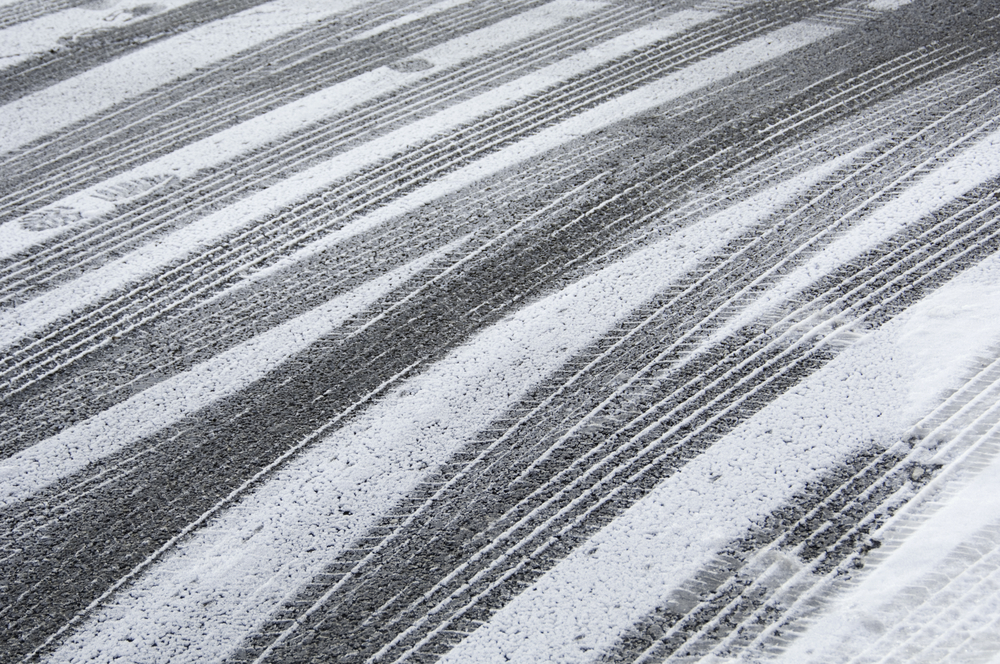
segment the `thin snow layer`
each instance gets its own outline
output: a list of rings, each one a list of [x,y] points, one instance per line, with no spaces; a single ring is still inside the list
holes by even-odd
[[[4,153],[133,97],[252,47],[331,15],[362,4],[364,0],[275,0],[158,42],[0,107],[0,154]]]
[[[482,333],[419,376],[405,382],[353,422],[311,448],[257,491],[216,519],[91,618],[51,659],[60,662],[109,661],[119,656],[130,662],[203,661],[224,656],[337,553],[358,537],[423,478],[551,372],[707,254],[853,158],[854,154],[831,161],[701,222],[518,312]]]
[[[468,4],[474,0],[443,0],[443,1],[431,4],[393,20],[385,22],[370,30],[352,36],[353,40],[366,39],[416,21],[464,4]],[[587,0],[567,0],[564,4],[594,5],[602,5],[607,4],[602,2],[591,2]]]
[[[68,42],[122,26],[194,2],[194,0],[160,0],[156,3],[130,7],[115,6],[116,3],[87,3],[82,6],[72,7],[0,30],[0,69],[61,49]]]
[[[522,661],[571,663],[592,661],[595,655],[611,646],[621,633],[661,603],[722,547],[848,454],[873,442],[891,446],[940,400],[939,390],[957,387],[975,357],[1000,339],[1000,256],[995,255],[949,283],[887,325],[861,339],[814,376],[785,394],[680,470],[553,569],[440,660],[442,664]],[[881,593],[902,585],[932,567],[965,532],[1000,518],[1000,505],[995,489],[999,470],[994,465],[970,491],[968,502],[960,502],[943,512],[880,570],[880,575],[843,601],[838,610],[814,629],[826,639],[864,632],[839,629],[843,620],[865,607],[876,607]],[[855,628],[865,617],[859,614],[848,625]],[[801,643],[816,645],[810,633]],[[790,654],[786,662],[805,661]]]
[[[319,189],[367,165],[373,164],[411,145],[542,90],[552,84],[705,20],[707,13],[684,11],[523,77],[339,155],[202,219],[195,227],[180,230],[61,287],[55,288],[0,316],[0,347],[7,346],[76,310],[134,282],[182,256],[205,249],[220,238]],[[840,30],[831,26],[797,23],[739,45],[667,77],[612,100],[483,159],[446,179],[445,183],[435,183],[407,198],[406,204],[417,205],[458,187],[470,177],[482,177],[530,158],[574,138],[591,133],[623,119],[651,109],[670,100],[814,42]],[[337,233],[335,241],[342,241],[347,233],[363,232],[377,222],[366,218]],[[394,215],[402,212],[398,204],[391,208]],[[377,215],[378,222],[388,218]]]
[[[380,67],[329,87],[178,149],[128,171],[102,181],[41,208],[38,212],[68,208],[78,213],[80,221],[111,213],[126,200],[108,200],[101,192],[145,178],[187,178],[301,130],[306,125],[337,114],[441,72],[456,65],[508,47],[517,41],[554,28],[566,20],[583,17],[601,7],[603,3],[567,0],[558,0],[414,54],[411,59],[421,59],[430,66],[417,72],[396,71],[387,66]],[[34,231],[23,228],[17,218],[0,226],[0,258],[16,253],[63,232],[65,228]],[[462,3],[447,2],[407,15],[389,23],[398,24]]]
[[[463,238],[392,271],[212,358],[188,371],[175,375],[100,413],[0,462],[0,508],[17,502],[58,480],[82,469],[95,460],[114,454],[128,445],[149,436],[216,401],[245,388],[340,325],[347,318],[360,312],[461,243]]]

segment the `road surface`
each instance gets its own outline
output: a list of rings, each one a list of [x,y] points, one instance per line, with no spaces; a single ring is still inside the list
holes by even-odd
[[[144,4],[110,0],[0,0],[0,660],[7,662],[1000,662],[1000,2],[917,0],[168,0]]]

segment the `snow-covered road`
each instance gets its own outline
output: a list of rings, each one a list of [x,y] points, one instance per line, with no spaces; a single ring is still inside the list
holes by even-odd
[[[0,0],[0,661],[93,662],[1000,662],[1000,85],[1000,3],[996,0],[374,0],[167,0],[155,3]]]

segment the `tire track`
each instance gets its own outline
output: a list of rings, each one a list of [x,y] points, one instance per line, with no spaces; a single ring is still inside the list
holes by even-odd
[[[0,30],[43,16],[87,3],[88,0],[57,0],[53,2],[46,0],[20,0],[0,8]]]
[[[183,313],[143,335],[172,340],[149,350],[146,341],[139,341],[140,351],[117,347],[76,368],[61,369],[59,388],[42,383],[5,409],[3,419],[17,435],[10,437],[5,449],[7,455],[38,441],[74,420],[78,421],[126,397],[134,390],[188,367],[331,296],[351,283],[361,283],[372,268],[363,267],[383,252],[389,255],[428,242],[428,250],[447,239],[438,232],[443,208],[438,204],[420,220],[400,219],[408,228],[406,232],[393,225],[324,253],[320,261],[309,262],[222,304]],[[693,209],[684,202],[672,180],[661,176],[662,165],[678,160],[676,153],[667,153],[663,163],[650,163],[645,174],[631,173],[624,189],[612,188],[605,195],[593,190],[577,203],[565,203],[569,208],[582,210],[559,225],[571,230],[582,218],[602,225],[619,236],[629,234],[632,226],[644,229],[654,222],[662,233],[661,219],[674,206],[672,228],[682,227],[708,213],[722,200],[737,200],[755,189],[747,183],[758,179],[757,187],[787,176],[787,172],[739,174],[731,184],[720,183],[720,191]],[[484,195],[494,201],[503,200],[503,189],[489,182],[481,192],[456,211],[446,213],[447,224],[462,232],[499,232],[505,227],[468,225],[471,219],[478,224]],[[573,260],[579,267],[573,280],[595,270],[603,261],[588,261],[587,256],[604,256],[622,241],[612,234],[602,245]],[[922,161],[918,153],[907,153],[905,143],[861,169],[867,179],[888,160],[897,159],[900,164]],[[823,203],[829,211],[810,222],[814,231],[832,223],[842,206],[849,208],[852,194],[844,194]],[[544,181],[540,174],[529,170],[505,188],[515,207],[517,194],[528,181]],[[947,87],[938,93],[948,98],[948,104],[969,111],[967,96]],[[812,150],[799,158],[800,166],[808,165],[829,148],[822,141]],[[932,116],[930,98],[918,93],[910,103]],[[72,420],[51,421],[53,407],[73,412]],[[772,158],[794,174],[796,168],[785,154]],[[548,166],[549,173],[557,173],[577,157]],[[289,303],[282,294],[294,286],[300,297]],[[831,131],[840,147],[850,143],[839,130]],[[513,208],[507,213],[515,217],[532,214],[534,210]],[[617,148],[620,138],[612,134],[607,142]],[[705,171],[725,170],[718,161]],[[892,168],[877,181],[892,180]],[[850,175],[841,188],[862,176]],[[978,80],[974,76],[967,84],[976,90]],[[912,142],[922,141],[925,133],[917,132]],[[704,144],[710,149],[715,139],[710,135]],[[338,273],[330,273],[329,265],[338,265]],[[742,277],[731,275],[725,278],[742,282]],[[599,150],[590,159],[596,163],[601,154]],[[415,220],[423,230],[415,236]],[[644,184],[661,179],[659,187]],[[933,143],[941,146],[945,133]],[[614,205],[613,214],[602,210]],[[618,170],[611,161],[606,169]],[[769,172],[766,160],[760,169]],[[91,383],[92,389],[79,389]],[[691,113],[702,113],[700,106]]]
[[[37,261],[37,257],[32,257],[32,261],[34,262]],[[232,179],[231,177],[230,179]]]
[[[466,254],[450,257],[374,310],[264,380],[258,389],[221,402],[43,492],[0,516],[12,532],[0,545],[5,582],[16,601],[2,609],[5,621],[24,634],[24,641],[4,646],[4,657],[18,657],[50,647],[88,611],[239,493],[247,491],[298,449],[350,418],[395,384],[566,276],[581,256],[602,255],[616,246],[618,229],[605,230],[606,216],[584,213],[569,217],[545,216],[532,234],[505,237],[469,261]],[[606,409],[614,416],[639,414],[621,426],[612,418],[590,419],[554,447],[529,449],[518,462],[499,448],[484,463],[485,478],[497,492],[509,490],[493,471],[514,472],[513,489],[527,498],[492,525],[469,513],[467,497],[457,498],[458,511],[441,512],[442,523],[430,523],[410,541],[446,534],[442,559],[455,576],[436,571],[443,585],[401,588],[401,596],[377,605],[361,624],[344,622],[336,629],[378,633],[367,642],[368,652],[396,658],[418,652],[434,658],[520,587],[574,546],[573,539],[598,528],[693,454],[835,354],[842,332],[829,329],[845,320],[876,325],[998,246],[993,211],[975,210],[952,226],[909,243],[885,263],[895,270],[890,279],[858,277],[858,265],[794,305],[790,314],[767,329],[747,328],[699,355],[689,356],[682,340],[672,351],[684,361],[651,367],[650,382],[631,381],[614,399],[635,397],[637,402]],[[460,547],[477,533],[505,532],[516,550],[490,549],[468,564]],[[281,637],[287,625],[277,623],[273,635],[250,643],[251,654],[264,653],[279,639],[282,653],[295,653],[303,630]],[[440,610],[427,620],[419,605],[402,606],[404,597],[421,597],[428,591]],[[626,438],[630,441],[613,452],[627,463],[615,471],[599,456]],[[328,593],[336,578],[321,578],[306,598]],[[623,344],[627,350],[660,342],[652,335]],[[517,560],[520,550],[538,546],[539,561]],[[335,643],[305,646],[328,656],[342,646]],[[730,247],[746,258],[756,237]],[[388,593],[384,580],[369,574],[364,583]],[[619,491],[618,478],[629,472],[635,489]],[[539,488],[532,482],[554,472],[558,482]],[[795,250],[776,239],[771,249],[787,256]],[[584,391],[599,392],[607,376],[599,375]],[[497,283],[494,293],[478,293],[476,283]],[[739,295],[730,292],[713,300],[717,308]],[[324,619],[325,603],[305,621]],[[703,294],[697,290],[686,296],[695,307]],[[386,567],[411,564],[401,554]],[[469,528],[451,535],[455,523]]]
[[[280,76],[324,53],[342,35],[377,39],[381,26],[399,27],[428,13],[422,10],[387,22],[377,10],[394,7],[399,0],[379,0],[371,16],[359,10],[359,0],[341,0],[316,6],[309,0],[274,0],[266,5],[198,26],[186,33],[100,65],[2,107],[13,115],[40,114],[39,119],[24,118],[6,138],[7,145],[2,148],[7,163],[18,162],[13,173],[24,173],[48,162],[57,163],[79,157],[78,151],[101,145],[104,138],[117,137],[119,144],[128,142],[136,127],[158,111],[162,122],[176,123],[182,109],[173,101],[201,96],[206,87],[225,93],[227,79],[217,76],[227,71],[234,82],[253,80],[265,73],[265,83],[280,84]],[[54,117],[45,107],[70,94],[78,102]],[[144,77],[126,88],[106,79],[132,74]],[[223,40],[236,29],[247,37],[243,47]],[[269,13],[281,13],[283,22],[263,25],[262,18]],[[238,95],[252,98],[266,92],[259,85],[242,92]],[[190,50],[192,40],[213,40],[219,43]],[[237,122],[238,104],[228,106],[227,122]],[[177,60],[177,51],[187,51],[189,58]]]
[[[18,600],[5,614],[17,623],[27,613],[47,612],[51,617],[35,626],[24,653],[40,645],[70,617],[99,597],[115,580],[103,575],[100,583],[73,584],[78,573],[90,577],[110,564],[128,569],[155,552],[186,525],[197,521],[221,499],[287,452],[335,424],[416,367],[436,360],[475,330],[495,321],[520,303],[508,293],[531,293],[534,284],[543,284],[552,274],[526,268],[547,263],[560,239],[553,238],[515,261],[489,254],[455,271],[446,264],[422,278],[422,292],[404,288],[402,301],[392,300],[318,346],[319,356],[306,355],[279,368],[253,390],[258,396],[243,394],[224,400],[168,429],[5,511],[4,521],[12,528],[11,555],[0,563]],[[41,560],[35,547],[57,543],[60,551],[75,552],[67,568],[67,558],[48,556],[53,564],[45,571],[36,565],[26,579],[20,559]],[[105,531],[116,534],[103,551],[94,551],[86,544]],[[484,293],[474,285],[489,274],[498,285],[496,292]],[[51,584],[78,589],[74,597],[51,593]],[[220,426],[212,436],[205,437],[202,422],[206,417]],[[290,403],[296,403],[290,418],[277,415]],[[509,288],[497,282],[497,274],[511,280]],[[261,416],[268,421],[266,434],[261,431]],[[472,312],[456,319],[454,310]],[[155,479],[161,473],[178,481]]]
[[[268,0],[225,0],[225,2],[196,2],[122,26],[91,35],[77,37],[53,53],[46,54],[12,66],[0,72],[0,104],[6,104],[104,63],[123,56],[145,46],[193,29],[199,26],[264,4]]]
[[[265,227],[264,229],[265,231],[268,230],[270,230]],[[273,222],[272,221],[272,223],[273,223]],[[258,230],[258,232],[259,232],[259,231]]]
[[[677,659],[696,661],[708,656],[735,657],[743,650],[737,644],[750,641],[782,615],[781,601],[793,602],[797,595],[834,574],[847,574],[863,565],[865,554],[879,545],[872,536],[879,526],[930,479],[937,468],[928,468],[912,460],[902,444],[889,449],[873,448],[845,461],[842,466],[792,498],[745,537],[720,550],[715,560],[672,594],[671,598],[632,628],[613,649],[596,659],[601,662],[659,662]]]
[[[893,266],[899,274],[873,298],[871,283],[883,281],[878,273],[850,266],[795,304],[785,321],[763,331],[743,330],[700,357],[668,369],[675,378],[652,387],[633,377],[639,387],[620,409],[648,408],[643,416],[627,416],[614,409],[591,426],[579,421],[570,432],[580,442],[554,441],[550,427],[529,417],[530,404],[515,410],[507,422],[498,424],[496,434],[458,456],[359,544],[330,567],[319,580],[248,643],[244,654],[233,661],[250,661],[273,653],[280,658],[329,657],[360,650],[360,659],[439,655],[569,550],[655,485],[659,480],[835,354],[828,341],[839,333],[824,329],[829,318],[798,326],[795,310],[806,311],[822,300],[826,309],[855,309],[855,320],[875,327],[906,307],[899,296],[919,293],[953,276],[947,268],[958,256],[982,258],[998,248],[997,220],[994,215],[955,245],[947,244],[915,267],[908,264],[912,256],[897,250]],[[596,378],[564,398],[575,403],[594,400],[588,392],[607,382]],[[438,563],[438,584],[429,578],[421,550]],[[519,426],[527,440],[504,440]],[[632,374],[617,363],[608,373]],[[649,405],[651,387],[662,401]],[[910,241],[910,253],[926,248]],[[612,346],[620,341],[615,334],[604,343]],[[576,422],[575,418],[552,417],[557,421]],[[647,364],[648,374],[662,370]],[[574,366],[565,373],[584,374]],[[414,576],[413,565],[424,567]]]
[[[923,496],[959,469],[955,461],[945,462],[938,455],[928,460],[928,450],[939,448],[991,447],[995,457],[997,413],[995,406],[997,364],[995,360],[917,426],[914,435],[889,449],[868,451],[811,489],[793,499],[745,537],[722,550],[716,562],[695,577],[664,604],[638,624],[598,661],[632,662],[695,661],[708,657],[776,656],[803,630],[798,623],[820,613],[838,587],[853,583],[868,560],[885,557],[881,542],[900,522],[899,512],[911,513],[927,499]],[[944,590],[938,598],[947,604],[952,593],[964,586],[974,593],[991,570],[988,556],[977,550],[973,561],[959,552],[957,570],[930,581],[931,592]],[[943,624],[924,614],[921,625]],[[940,613],[945,607],[933,604],[926,609]],[[902,625],[894,630],[894,636],[904,632]],[[909,518],[905,526],[911,530],[914,523]]]
[[[981,508],[982,500],[961,493],[978,482],[982,486],[984,470],[995,467],[998,453],[998,364],[995,347],[991,356],[968,381],[914,428],[911,437],[940,471],[876,533],[882,545],[866,556],[869,563],[861,573],[841,574],[816,587],[808,600],[789,607],[780,621],[749,646],[752,652],[765,652],[773,656],[794,652],[794,639],[782,637],[779,633],[802,634],[832,598],[866,582],[868,576],[878,575],[880,566],[901,548],[921,543],[919,528],[942,510],[955,518],[955,506]],[[995,594],[995,582],[990,578],[995,566],[996,524],[988,523],[989,517],[974,518],[969,526],[962,515],[963,527],[950,533],[959,539],[952,551],[929,567],[925,562],[914,567],[932,570],[913,585],[891,583],[878,594],[878,610],[890,629],[867,640],[843,640],[838,645],[839,661],[858,661],[858,657],[889,657],[901,647],[914,654],[936,653],[943,661],[955,656],[994,653],[996,644],[982,637],[992,630],[982,619],[970,619],[955,602],[961,597],[974,612],[984,605],[973,598],[988,601],[982,590]],[[951,627],[946,643],[934,639],[942,627]],[[818,661],[831,661],[822,653]]]
[[[134,248],[137,243],[197,218],[197,212],[189,212],[190,205],[180,207],[185,199],[198,197],[198,192],[217,190],[211,207],[223,205],[273,181],[275,177],[287,175],[363,141],[383,135],[389,128],[418,118],[518,74],[534,70],[556,53],[564,52],[571,44],[585,46],[593,44],[595,40],[629,26],[628,18],[634,14],[619,10],[610,15],[599,15],[582,24],[573,24],[511,47],[517,53],[503,52],[471,65],[464,64],[437,75],[427,82],[394,92],[354,112],[341,114],[334,123],[326,123],[290,137],[270,149],[256,150],[241,158],[216,166],[216,172],[204,174],[172,187],[167,199],[160,193],[159,200],[134,202],[116,214],[116,218],[95,220],[69,238],[59,238],[34,248],[29,256],[7,264],[0,285],[7,294],[2,303],[8,306],[65,281],[84,270],[102,265],[111,255]],[[267,164],[260,174],[246,171],[262,163]],[[207,206],[194,206],[196,211]]]
[[[56,201],[73,192],[161,156],[340,82],[408,57],[415,52],[545,3],[535,0],[500,6],[478,1],[385,30],[378,28],[392,26],[392,13],[375,13],[372,6],[340,12],[318,27],[308,28],[283,36],[182,79],[125,102],[50,137],[13,156],[7,166],[16,179],[0,203],[0,214],[14,218]]]
[[[370,212],[378,206],[411,192],[446,170],[468,164],[477,157],[513,144],[517,139],[596,104],[598,91],[608,98],[630,87],[607,84],[608,66],[598,73],[557,88],[497,116],[490,116],[469,128],[426,143],[413,153],[405,153],[323,193],[321,200],[314,197],[273,218],[252,225],[209,254],[192,258],[185,263],[172,265],[169,272],[151,285],[143,285],[102,304],[79,318],[76,324],[21,346],[37,358],[44,347],[52,360],[63,361],[64,351],[50,345],[54,336],[63,350],[90,344],[106,334],[100,329],[115,319],[119,334],[138,316],[149,322],[210,289],[228,286],[252,256],[252,263],[263,265],[341,226],[344,216]],[[642,83],[644,63],[640,57],[634,56],[618,63],[617,69],[632,70],[634,88]],[[677,61],[707,57],[703,51],[688,55],[682,50],[676,57]],[[22,350],[8,360],[7,367],[24,365]],[[331,210],[341,208],[341,214],[332,219],[327,216]],[[157,302],[165,297],[174,300],[165,307]],[[443,141],[463,147],[440,148]],[[654,66],[652,76],[663,74],[659,67]],[[523,128],[512,133],[515,121]],[[565,101],[567,107],[559,109],[560,101]],[[344,204],[353,206],[344,214]]]

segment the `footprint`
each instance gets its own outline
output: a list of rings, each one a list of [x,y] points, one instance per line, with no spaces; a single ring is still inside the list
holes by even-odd
[[[36,231],[43,231],[68,225],[81,219],[83,215],[79,211],[69,207],[63,206],[59,206],[51,209],[38,211],[27,215],[21,219],[20,224],[25,230]]]
[[[118,203],[141,195],[176,181],[176,177],[172,175],[156,175],[123,182],[103,188],[95,190],[91,195],[96,198],[114,203]]]

